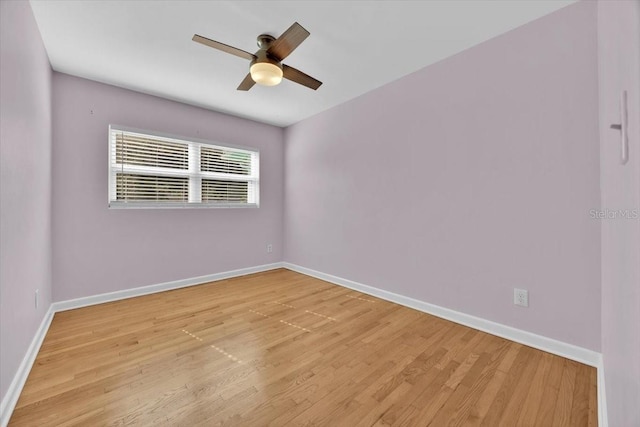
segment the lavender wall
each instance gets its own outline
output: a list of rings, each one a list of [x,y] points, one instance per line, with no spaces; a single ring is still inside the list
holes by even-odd
[[[598,351],[600,347],[600,225],[589,218],[589,209],[600,208],[599,173],[596,3],[582,1],[290,127],[285,134],[285,261],[457,310]],[[530,293],[530,308],[513,306],[513,287],[527,288]]]
[[[640,3],[627,1],[598,2],[598,31],[600,86],[601,177],[602,207],[611,211],[626,210],[640,212]],[[602,227],[602,350],[605,369],[609,426],[640,426],[640,333],[638,329],[640,322],[640,220],[637,216],[631,219],[609,217],[601,221]],[[608,128],[611,123],[620,123],[619,106],[619,95],[621,90],[628,90],[629,143],[630,161],[624,166],[620,166],[620,132]]]
[[[53,262],[54,300],[58,301],[276,262],[282,259],[283,161],[283,133],[282,129],[54,72],[53,81],[53,137],[55,149],[53,153]],[[261,205],[259,209],[172,209],[110,210],[107,206],[107,191],[108,127],[110,123],[177,135],[259,148],[261,157]],[[266,243],[274,244],[274,253],[266,253]]]
[[[51,302],[51,69],[29,2],[3,2],[0,7],[0,237],[0,400],[4,398],[22,360]],[[39,308],[35,308],[34,298],[36,289],[40,292]]]

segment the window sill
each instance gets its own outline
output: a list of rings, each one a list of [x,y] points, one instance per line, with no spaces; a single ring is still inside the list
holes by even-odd
[[[201,209],[222,208],[226,209],[233,208],[259,208],[259,204],[251,203],[253,204],[225,203],[175,203],[167,202],[165,203],[161,202],[157,203],[137,202],[110,202],[108,206],[111,209]]]

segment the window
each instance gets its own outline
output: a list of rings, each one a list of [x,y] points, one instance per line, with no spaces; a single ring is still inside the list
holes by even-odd
[[[204,141],[187,140],[119,127],[109,126],[109,207],[116,207],[257,207],[259,203],[259,151],[212,144]]]

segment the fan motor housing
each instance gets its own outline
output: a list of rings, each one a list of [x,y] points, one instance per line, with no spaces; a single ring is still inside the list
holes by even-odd
[[[274,37],[268,34],[262,34],[257,37],[257,44],[260,48],[261,49],[267,50],[275,39]]]
[[[266,62],[274,65],[282,70],[282,64],[278,60],[273,58],[268,54],[266,49],[260,49],[260,50],[256,52],[256,57],[251,61],[251,65],[263,62]]]

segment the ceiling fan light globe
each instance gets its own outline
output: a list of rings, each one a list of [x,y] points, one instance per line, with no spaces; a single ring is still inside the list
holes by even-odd
[[[254,63],[250,68],[250,73],[253,80],[258,84],[265,86],[274,86],[279,84],[282,80],[283,76],[283,72],[281,68],[274,64],[266,62],[261,62],[259,63]]]

